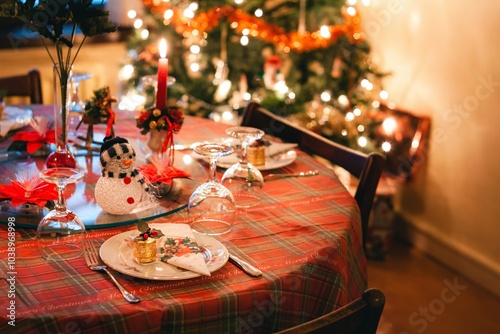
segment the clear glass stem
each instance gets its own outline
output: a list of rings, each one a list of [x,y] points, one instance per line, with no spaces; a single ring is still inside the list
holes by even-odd
[[[245,139],[241,141],[242,145],[241,156],[240,165],[244,168],[246,168],[248,163],[247,156],[248,149],[249,143],[248,138],[245,138]]]
[[[64,192],[65,192],[65,184],[59,184],[57,185],[58,195],[58,200],[55,206],[55,210],[59,212],[64,212],[67,210]]]
[[[73,93],[72,102],[79,103],[79,81],[76,81],[76,80],[72,83],[74,84],[73,89]]]
[[[210,159],[209,168],[210,171],[209,176],[209,182],[217,182],[216,174],[217,162],[217,157],[212,157],[211,155]]]

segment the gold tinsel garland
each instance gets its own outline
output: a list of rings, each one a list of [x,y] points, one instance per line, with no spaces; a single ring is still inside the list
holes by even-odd
[[[336,42],[341,36],[345,35],[349,37],[352,44],[361,41],[363,36],[360,25],[360,17],[358,12],[354,15],[350,15],[342,8],[342,15],[346,24],[327,26],[330,36],[326,38],[320,35],[319,31],[299,33],[301,32],[286,32],[280,27],[269,23],[262,19],[247,13],[240,9],[227,5],[214,7],[204,12],[199,13],[191,19],[186,18],[180,10],[167,3],[153,0],[143,0],[144,5],[150,8],[152,12],[161,16],[168,10],[172,10],[173,16],[168,20],[164,20],[165,25],[173,24],[177,33],[182,35],[191,34],[195,31],[200,34],[210,31],[219,25],[220,20],[225,18],[229,21],[229,26],[239,34],[243,34],[244,30],[250,36],[269,42],[281,47],[286,51],[306,52],[327,47]]]

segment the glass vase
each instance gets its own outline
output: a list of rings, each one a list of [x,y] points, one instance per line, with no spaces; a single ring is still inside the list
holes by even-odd
[[[69,150],[68,142],[69,124],[68,119],[70,107],[72,67],[67,68],[58,64],[54,64],[53,69],[54,107],[54,126],[56,141],[56,150],[49,155],[46,160],[46,167],[49,168],[61,167],[76,168],[76,160]]]

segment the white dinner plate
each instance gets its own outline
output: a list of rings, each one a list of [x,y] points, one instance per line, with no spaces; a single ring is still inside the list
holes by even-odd
[[[261,171],[265,171],[284,167],[294,162],[297,156],[296,152],[292,148],[297,146],[297,144],[283,143],[271,143],[271,146],[266,148],[266,160],[264,165],[256,165],[255,167]],[[234,153],[228,156],[219,158],[216,165],[221,168],[228,168],[239,161],[239,157]],[[218,138],[210,142],[221,143],[232,146],[236,151],[240,145],[239,140],[231,138]],[[201,157],[205,161],[208,162],[208,157]],[[195,153],[194,154],[200,158],[200,156]]]
[[[280,168],[289,165],[294,162],[297,156],[296,152],[293,150],[290,150],[274,155],[272,157],[266,156],[266,160],[264,165],[256,165],[255,167],[261,171],[265,171]],[[229,168],[234,164],[238,162],[237,157],[232,155],[231,156],[220,158],[217,163],[217,166],[223,168]]]
[[[132,248],[128,245],[127,240],[133,232],[127,231],[114,236],[105,241],[100,248],[100,255],[105,264],[109,267],[123,274],[138,278],[153,280],[183,280],[198,277],[203,275],[197,273],[182,269],[163,262],[159,260],[160,254],[157,255],[158,260],[152,263],[144,264],[140,264],[133,259]],[[226,247],[221,243],[212,237],[195,233],[196,240],[198,244],[203,250],[208,269],[212,273],[223,267],[228,262],[228,252]],[[161,229],[162,224],[148,224],[152,228]],[[165,230],[163,233],[167,234]]]

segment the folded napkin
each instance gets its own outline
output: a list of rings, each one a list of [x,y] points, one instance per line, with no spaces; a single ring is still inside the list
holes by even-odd
[[[266,157],[271,159],[275,156],[281,153],[285,153],[291,149],[292,149],[298,145],[294,143],[284,143],[270,142],[272,143],[268,146],[267,146],[265,151]],[[219,158],[218,161],[223,164],[233,164],[239,162],[239,158],[236,153],[235,153],[228,156]]]
[[[4,137],[10,130],[15,128],[15,125],[17,125],[17,122],[14,120],[0,120],[0,137]]]
[[[8,106],[3,109],[1,120],[0,118],[0,137],[4,137],[10,130],[14,130],[19,128],[28,124],[32,116],[32,111],[28,109],[24,109],[13,107]]]
[[[161,255],[161,261],[165,262],[169,264],[207,276],[211,276],[204,258],[202,251],[199,246],[189,225],[185,224],[175,224],[169,223],[162,226],[162,230],[165,235],[163,238],[163,244],[160,249]]]

